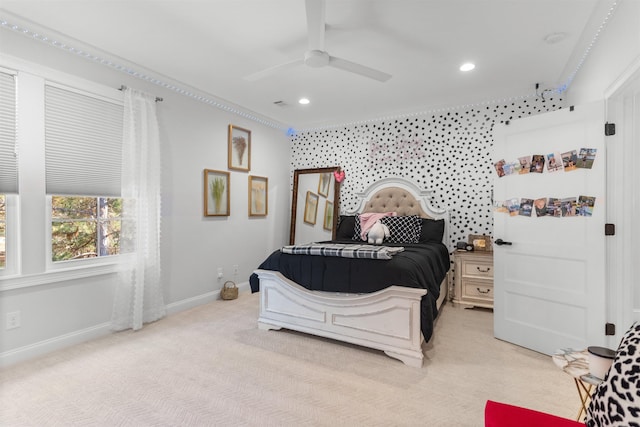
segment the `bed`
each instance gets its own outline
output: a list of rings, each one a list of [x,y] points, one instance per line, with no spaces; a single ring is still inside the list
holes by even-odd
[[[335,239],[327,244],[367,244],[352,237],[357,234],[360,219],[394,211],[397,220],[386,220],[390,223],[413,221],[420,224],[418,242],[408,243],[397,239],[382,244],[394,253],[389,260],[344,258],[337,256],[300,255],[286,252],[291,247],[285,247],[272,253],[253,274],[250,280],[252,292],[261,291],[258,327],[265,330],[285,328],[380,350],[410,366],[421,367],[423,363],[422,343],[429,340],[433,332],[433,323],[448,293],[449,250],[448,239],[449,212],[431,206],[431,191],[421,189],[411,181],[393,177],[380,180],[357,195],[357,208],[340,216]]]

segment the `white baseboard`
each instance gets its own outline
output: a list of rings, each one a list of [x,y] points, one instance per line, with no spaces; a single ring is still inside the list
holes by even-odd
[[[182,300],[166,305],[167,314],[170,315],[208,303],[218,299],[220,299],[220,290],[210,292]],[[248,281],[237,285],[239,292],[250,291],[250,286]]]
[[[59,336],[4,352],[0,354],[0,367],[4,368],[8,366],[44,355],[51,352],[105,336],[111,333],[111,325],[109,321],[101,324]]]
[[[105,336],[112,333],[110,321],[101,324],[41,341],[21,347],[0,353],[0,368],[2,368],[41,356],[54,351]],[[167,315],[173,314],[220,299],[220,290],[210,292],[194,297],[171,303],[166,306]],[[238,284],[239,291],[242,292],[251,290],[248,282]]]

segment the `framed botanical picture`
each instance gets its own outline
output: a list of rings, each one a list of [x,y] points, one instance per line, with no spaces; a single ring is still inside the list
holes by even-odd
[[[311,191],[307,191],[306,196],[305,208],[304,213],[304,222],[310,224],[315,225],[316,221],[319,196]]]
[[[251,155],[251,131],[230,124],[228,130],[228,170],[249,171],[250,169]]]
[[[331,173],[320,173],[319,175],[318,194],[324,197],[327,197],[329,193],[330,184],[332,175]]]
[[[333,230],[333,213],[334,211],[333,206],[333,202],[326,200],[325,209],[324,213],[323,228],[330,231]]]
[[[230,188],[229,172],[206,169],[204,171],[204,216],[230,216]]]
[[[268,177],[249,176],[248,192],[248,204],[249,216],[266,216],[268,212]]]

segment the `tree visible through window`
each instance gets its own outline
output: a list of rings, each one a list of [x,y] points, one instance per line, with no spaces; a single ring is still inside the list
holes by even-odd
[[[6,217],[6,199],[4,195],[0,195],[0,269],[4,269],[6,264]]]
[[[52,262],[115,255],[119,253],[120,232],[121,228],[122,200],[118,198],[80,197],[52,196]]]

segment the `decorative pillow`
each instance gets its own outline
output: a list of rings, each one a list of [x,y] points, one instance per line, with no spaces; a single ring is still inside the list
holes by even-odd
[[[640,322],[635,322],[622,339],[611,367],[605,377],[604,381],[597,386],[587,411],[586,423],[587,427],[604,426],[640,426]]]
[[[380,222],[388,226],[390,233],[390,237],[384,241],[391,243],[418,243],[420,238],[422,227],[422,219],[418,216],[406,216],[384,217],[380,219]]]
[[[341,215],[338,220],[338,223],[336,233],[336,240],[350,240],[354,237],[354,232],[356,216],[350,215]]]
[[[353,231],[352,240],[361,241],[362,241],[360,234],[361,234],[361,226],[360,219],[359,215],[356,215],[354,219],[354,229]]]
[[[442,242],[443,240],[445,222],[443,219],[439,220],[421,218],[421,231],[419,241],[419,243],[430,242],[434,241],[437,242]]]

